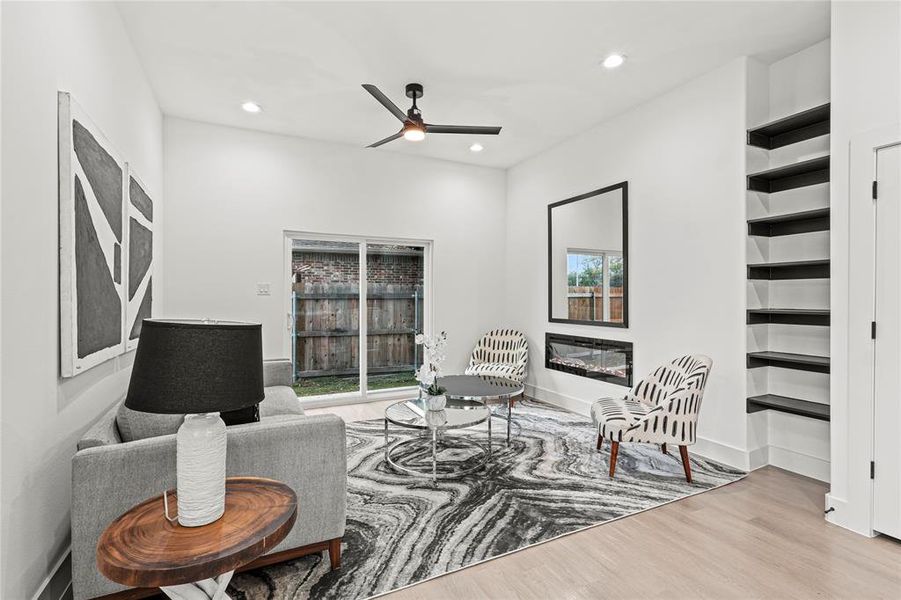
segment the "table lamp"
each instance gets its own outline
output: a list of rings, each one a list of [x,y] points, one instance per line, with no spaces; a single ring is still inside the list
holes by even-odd
[[[226,463],[226,427],[218,412],[237,410],[259,403],[264,398],[261,324],[223,321],[145,319],[143,323],[125,403],[126,407],[136,411],[165,414],[186,414],[177,434],[177,496],[179,525],[191,527],[200,526],[216,521],[224,514]]]

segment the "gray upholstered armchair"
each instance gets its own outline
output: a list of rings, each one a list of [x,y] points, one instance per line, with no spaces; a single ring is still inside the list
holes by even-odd
[[[305,416],[293,391],[290,361],[266,361],[264,368],[265,399],[260,404],[260,422],[228,427],[227,472],[228,476],[247,475],[266,477],[287,483],[297,493],[301,508],[294,528],[280,545],[254,563],[259,565],[286,560],[311,552],[328,551],[333,569],[340,565],[340,545],[345,529],[346,485],[346,442],[344,421],[335,415]],[[117,517],[139,502],[176,486],[176,431],[182,419],[176,415],[152,415],[126,410],[120,403],[103,416],[80,440],[72,465],[72,568],[74,598],[78,600],[120,592],[127,589],[104,578],[95,567],[95,548],[102,530]]]

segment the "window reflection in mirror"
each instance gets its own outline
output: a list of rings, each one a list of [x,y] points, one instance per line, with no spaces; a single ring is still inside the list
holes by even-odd
[[[568,281],[567,300],[567,318],[573,320],[623,322],[623,261],[621,252],[607,252],[595,250],[578,250],[570,249],[567,253],[567,277]]]

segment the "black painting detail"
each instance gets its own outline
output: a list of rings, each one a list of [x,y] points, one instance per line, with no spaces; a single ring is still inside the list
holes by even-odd
[[[121,245],[117,242],[114,246],[113,279],[116,284],[120,284],[122,279],[121,268],[122,263],[121,252]]]
[[[153,202],[140,185],[133,177],[129,177],[129,197],[131,202],[137,209],[147,220],[152,222],[153,218]]]
[[[77,277],[76,295],[77,317],[77,356],[82,358],[121,342],[122,307],[121,300],[112,277],[92,220],[80,178],[75,176],[75,261]]]
[[[101,146],[90,132],[76,120],[73,120],[73,146],[79,162],[87,178],[87,182],[94,194],[101,209],[118,241],[122,243],[123,229],[122,224],[123,208],[122,193],[123,171],[114,158]]]
[[[134,322],[132,323],[129,335],[129,340],[137,339],[140,335],[143,320],[151,317],[152,295],[152,277],[148,282],[144,295],[139,308],[135,316]]]
[[[129,234],[129,247],[128,296],[129,300],[133,299],[142,281],[150,268],[152,257],[152,232],[132,217],[129,221],[130,225]]]

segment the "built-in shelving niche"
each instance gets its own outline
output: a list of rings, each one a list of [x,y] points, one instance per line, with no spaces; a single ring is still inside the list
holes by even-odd
[[[765,394],[747,398],[747,412],[752,413],[764,410],[775,410],[826,421],[830,419],[830,405],[783,396],[771,394]]]
[[[760,351],[747,353],[747,365],[749,369],[769,366],[804,371],[823,373],[829,373],[830,367],[830,361],[828,357],[791,353],[768,351]]]
[[[796,261],[772,263],[748,264],[748,280],[789,280],[812,279],[828,279],[830,275],[830,260],[808,260],[806,261]]]
[[[767,193],[776,193],[807,186],[829,182],[829,170],[830,160],[829,156],[823,156],[787,165],[748,175],[747,180],[748,190]]]
[[[784,324],[818,326],[830,326],[830,311],[826,310],[782,308],[763,308],[761,309],[748,309],[747,314],[747,324],[751,325],[758,324]]]
[[[824,104],[752,129],[747,132],[748,145],[769,150],[775,149],[830,134],[830,104]],[[829,182],[830,157],[826,155],[753,173],[747,176],[747,189],[755,192],[771,194]],[[747,223],[749,237],[779,237],[826,231],[830,230],[830,209],[821,208],[751,219]],[[747,264],[747,278],[756,281],[772,281],[826,279],[830,278],[830,260],[825,259],[783,262]],[[830,327],[830,314],[828,310],[782,307],[778,308],[752,308],[747,310],[746,321],[748,325],[777,324]],[[747,353],[747,369],[754,369],[770,367],[826,374],[830,371],[829,357],[763,350]],[[747,413],[753,413],[765,410],[773,410],[828,421],[830,417],[830,408],[828,404],[767,393],[747,398]]]
[[[830,227],[830,208],[824,208],[806,211],[772,216],[748,220],[748,236],[776,237],[823,231],[828,231]]]
[[[766,124],[747,131],[747,141],[749,145],[770,150],[830,134],[830,104],[827,103]]]

